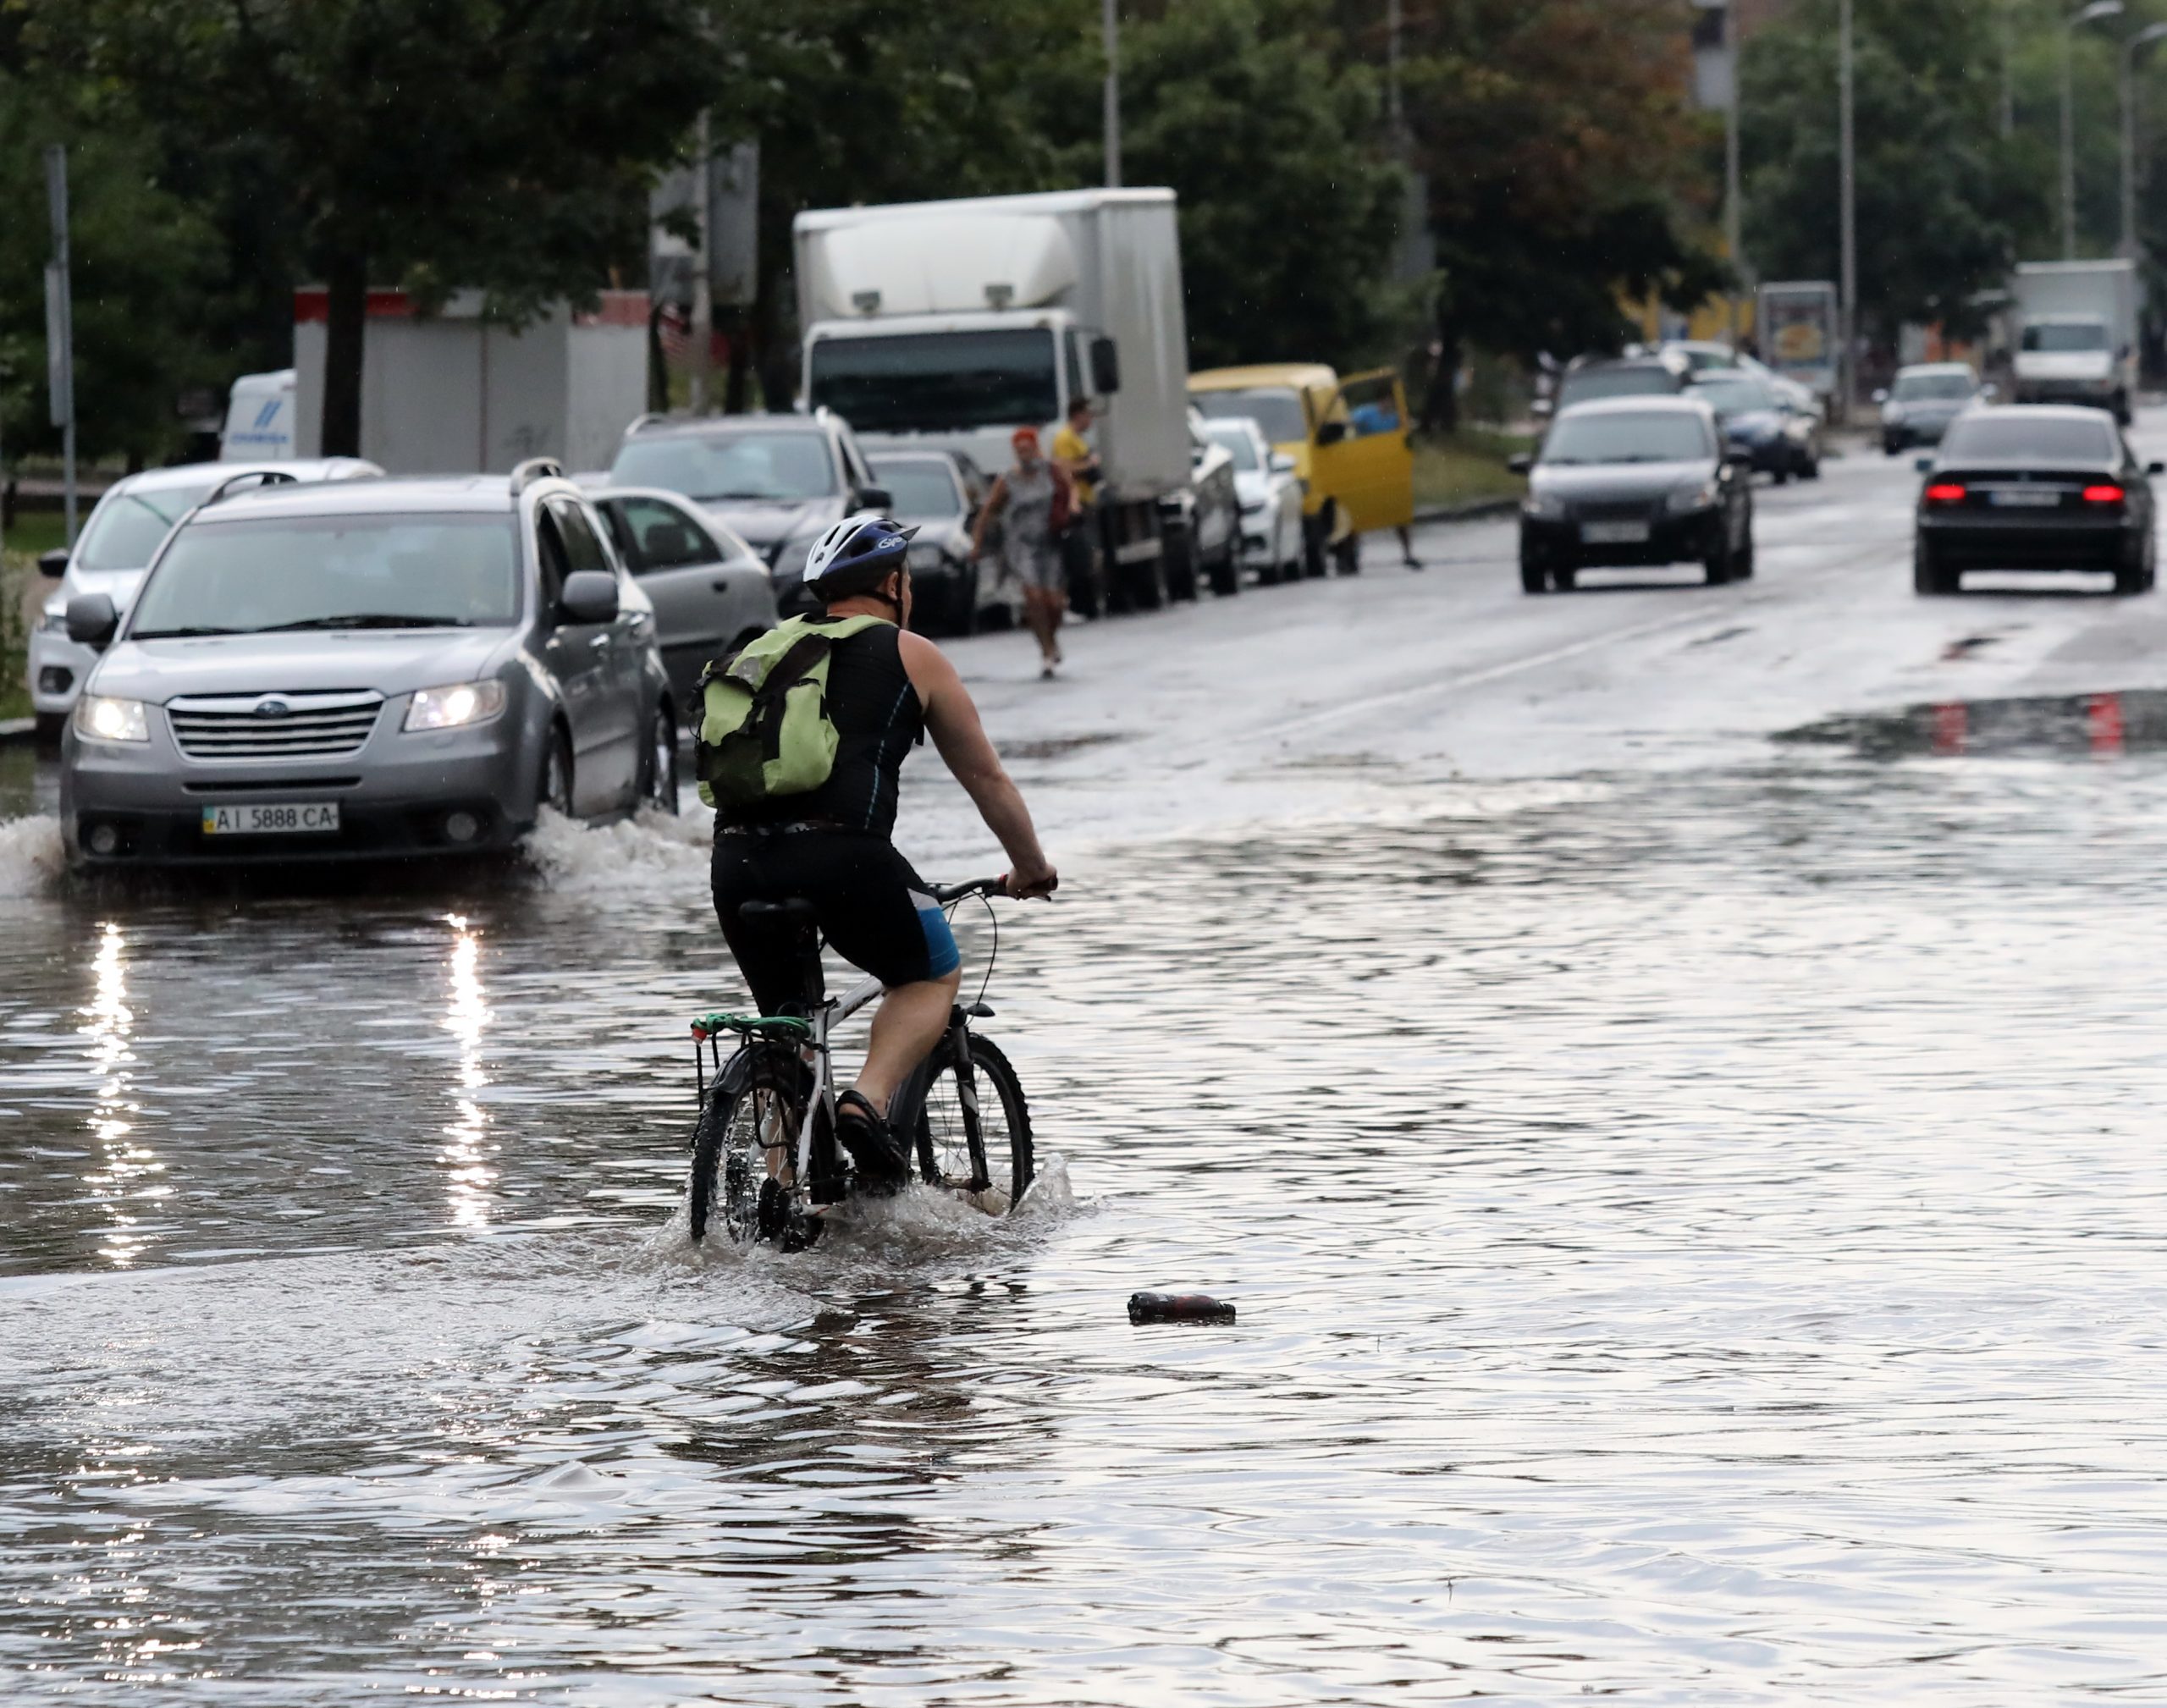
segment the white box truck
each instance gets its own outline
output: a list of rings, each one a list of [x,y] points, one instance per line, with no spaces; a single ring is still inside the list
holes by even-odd
[[[1184,488],[1192,477],[1186,329],[1174,192],[1147,188],[1072,191],[799,212],[794,224],[796,280],[803,348],[803,405],[830,408],[848,421],[866,449],[938,449],[965,453],[991,474],[1009,466],[1012,432],[1028,425],[1047,435],[1079,395],[1096,406],[1095,445],[1104,471],[1096,498],[1103,562],[1137,603],[1155,603],[1163,570],[1159,501]]]
[[[295,371],[289,369],[240,376],[232,383],[218,460],[228,461],[287,460],[294,458]]]
[[[2138,279],[2132,261],[2106,261],[2020,263],[2011,291],[2016,324],[2013,363],[2015,400],[2021,403],[2076,403],[2110,409],[2124,424],[2128,424],[2137,393]]]

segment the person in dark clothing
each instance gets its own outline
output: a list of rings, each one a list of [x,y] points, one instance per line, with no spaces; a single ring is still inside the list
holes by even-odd
[[[869,1186],[898,1187],[907,1176],[904,1152],[885,1123],[896,1088],[943,1035],[960,983],[959,956],[944,912],[892,841],[902,758],[927,734],[1011,859],[1006,892],[1022,898],[1050,895],[1057,883],[1020,794],[1004,770],[958,673],[935,645],[906,628],[912,604],[907,531],[885,518],[859,515],[835,525],[808,558],[806,585],[825,605],[824,621],[869,616],[881,620],[837,640],[830,653],[826,709],[840,738],[830,776],[819,789],[718,815],[713,868],[714,898],[725,936],[764,1011],[773,1013],[800,993],[792,946],[747,928],[738,914],[745,901],[803,898],[814,905],[819,926],[837,953],[884,983],[866,1061],[853,1086],[838,1096],[838,1135]]]

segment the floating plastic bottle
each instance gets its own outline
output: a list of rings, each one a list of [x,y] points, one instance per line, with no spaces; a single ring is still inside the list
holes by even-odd
[[[1174,1322],[1194,1322],[1231,1324],[1236,1320],[1235,1305],[1201,1293],[1176,1294],[1139,1292],[1131,1295],[1128,1303],[1128,1318],[1133,1325]]]

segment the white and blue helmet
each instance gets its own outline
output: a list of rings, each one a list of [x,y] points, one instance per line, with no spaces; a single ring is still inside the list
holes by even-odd
[[[902,526],[891,518],[871,511],[848,515],[833,525],[810,549],[802,575],[807,589],[825,603],[870,590],[907,564],[908,543],[918,529]]]

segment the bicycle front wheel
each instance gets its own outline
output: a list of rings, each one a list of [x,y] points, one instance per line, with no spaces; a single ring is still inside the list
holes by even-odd
[[[733,1096],[712,1085],[696,1128],[688,1193],[689,1233],[695,1242],[703,1240],[711,1226],[720,1224],[735,1243],[777,1237],[791,1218],[792,1175],[791,1151],[800,1127],[802,1108],[791,1063],[777,1066],[764,1064],[754,1071],[751,1083]]]
[[[948,1046],[929,1079],[914,1140],[920,1176],[926,1184],[972,1193],[981,1208],[993,1214],[1006,1214],[1023,1196],[1034,1177],[1033,1138],[1027,1101],[1014,1068],[996,1045],[975,1034],[969,1039],[973,1096],[966,1099]]]

